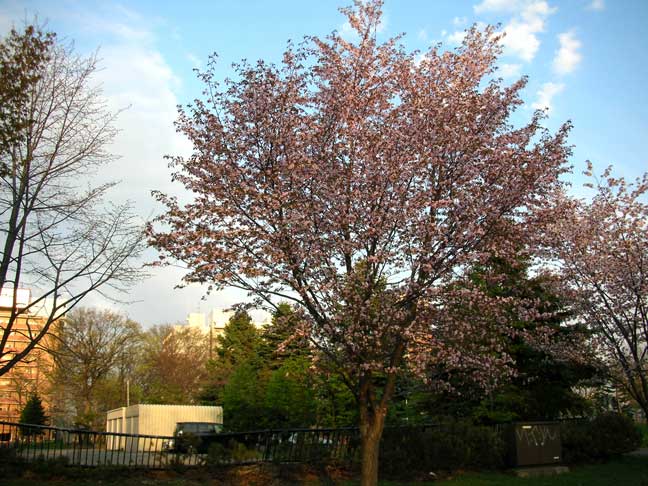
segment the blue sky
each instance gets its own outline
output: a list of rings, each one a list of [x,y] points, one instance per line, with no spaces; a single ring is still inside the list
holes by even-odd
[[[102,70],[97,75],[112,110],[126,108],[117,121],[120,132],[111,150],[122,158],[98,177],[123,180],[113,198],[134,200],[144,218],[158,211],[149,195],[151,189],[178,192],[170,183],[164,154],[186,154],[191,150],[187,142],[174,132],[175,105],[189,102],[201,93],[192,68],[204,66],[209,54],[217,51],[223,77],[231,73],[229,65],[241,59],[279,61],[288,39],[299,41],[306,35],[324,36],[335,28],[344,34],[349,30],[337,8],[348,5],[352,0],[197,1],[165,2],[151,0],[126,2],[65,0],[33,1],[0,1],[0,34],[36,14],[61,36],[75,41],[76,50],[85,54],[99,49]],[[464,29],[473,23],[499,24],[506,33],[501,74],[508,83],[525,73],[530,81],[523,95],[527,103],[518,116],[529,117],[534,107],[550,107],[547,126],[554,129],[569,118],[575,124],[569,141],[574,145],[574,191],[578,191],[585,160],[590,159],[599,170],[612,163],[616,174],[633,179],[648,170],[648,95],[645,88],[648,81],[648,2],[624,0],[385,0],[383,26],[379,35],[384,39],[403,32],[406,48],[424,50],[432,43],[441,42],[449,48],[459,42]],[[140,301],[123,308],[134,318],[145,324],[183,320],[188,312],[230,305],[242,297],[235,292],[225,292],[202,301],[203,288],[195,287],[173,291],[183,271],[177,269],[160,270],[135,290],[132,299]]]

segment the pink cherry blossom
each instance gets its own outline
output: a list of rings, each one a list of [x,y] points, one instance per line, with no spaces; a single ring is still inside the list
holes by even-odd
[[[170,158],[176,180],[194,195],[194,201],[182,207],[174,197],[155,193],[168,210],[149,231],[151,243],[162,251],[162,258],[183,261],[189,269],[184,281],[207,283],[215,289],[234,287],[247,291],[261,305],[271,307],[281,300],[292,302],[301,309],[305,332],[329,368],[339,373],[355,394],[359,404],[363,442],[363,485],[376,484],[378,445],[397,378],[406,368],[423,370],[427,359],[444,360],[448,367],[471,368],[487,382],[505,357],[490,360],[491,366],[480,366],[475,359],[440,342],[439,327],[449,336],[453,330],[443,317],[444,288],[454,277],[495,250],[503,254],[516,251],[517,245],[506,243],[510,235],[500,230],[505,225],[518,239],[532,233],[541,221],[547,195],[559,190],[570,149],[566,143],[569,123],[552,134],[541,128],[542,113],[535,113],[526,125],[514,128],[508,118],[520,104],[524,78],[507,87],[494,77],[500,39],[493,28],[469,30],[460,48],[449,52],[433,46],[418,63],[418,52],[407,53],[397,38],[379,44],[375,34],[381,18],[381,1],[359,2],[344,11],[360,40],[351,43],[335,32],[325,38],[309,38],[300,47],[289,46],[280,65],[239,63],[236,79],[217,83],[215,58],[201,78],[205,85],[204,98],[181,110],[176,127],[194,143],[192,156]],[[480,339],[479,351],[494,345],[481,322],[456,331],[456,341]]]

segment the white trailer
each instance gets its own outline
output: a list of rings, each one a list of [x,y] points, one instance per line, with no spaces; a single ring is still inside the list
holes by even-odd
[[[108,411],[106,419],[106,433],[119,433],[137,435],[172,436],[177,422],[205,422],[223,424],[223,411],[221,406],[166,405],[137,404]],[[136,439],[121,437],[108,436],[107,445],[109,450],[129,449],[150,450],[151,442],[142,438]],[[161,441],[155,441],[154,449],[159,450],[161,446]],[[137,440],[137,445],[131,442]]]

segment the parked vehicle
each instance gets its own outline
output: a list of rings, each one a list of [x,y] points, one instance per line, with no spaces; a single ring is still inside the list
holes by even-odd
[[[216,439],[219,433],[221,433],[223,428],[222,424],[207,422],[177,422],[173,438],[165,446],[169,451],[184,453],[206,453],[210,446]]]

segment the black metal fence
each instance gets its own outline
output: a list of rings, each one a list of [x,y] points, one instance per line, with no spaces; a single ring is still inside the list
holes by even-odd
[[[65,464],[76,466],[117,466],[151,468],[165,468],[181,465],[189,466],[200,465],[243,464],[262,462],[346,462],[356,457],[360,447],[358,428],[268,430],[200,436],[173,437],[114,433],[21,424],[0,421],[0,448],[19,461],[59,460]]]
[[[171,438],[145,435],[135,435],[99,432],[80,429],[73,429],[0,422],[0,447],[18,460],[29,462],[40,460],[59,460],[66,464],[80,466],[130,466],[152,468],[163,468],[168,466],[174,458],[163,452],[165,445]],[[187,458],[187,463],[191,464],[191,458]]]
[[[181,466],[248,464],[266,462],[289,463],[349,463],[358,461],[360,450],[360,436],[358,428],[300,429],[267,430],[203,435],[185,435],[180,437],[127,434],[20,424],[0,421],[0,458],[13,458],[18,461],[31,462],[42,460],[58,460],[65,464],[84,467],[103,466],[137,467],[154,469]],[[424,452],[429,463],[456,467],[475,466],[495,467],[504,460],[511,434],[511,424],[477,427],[458,422],[454,424],[430,424],[426,425],[386,427],[383,439],[384,457],[390,467],[419,463]]]

